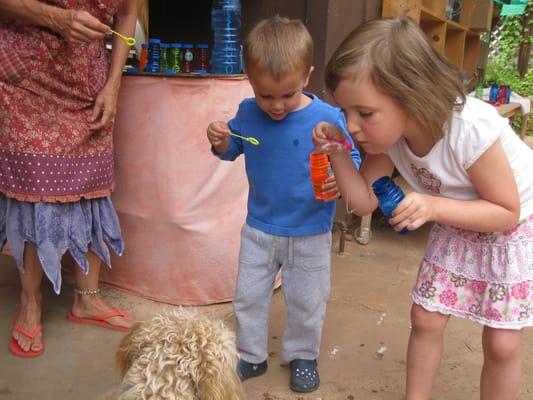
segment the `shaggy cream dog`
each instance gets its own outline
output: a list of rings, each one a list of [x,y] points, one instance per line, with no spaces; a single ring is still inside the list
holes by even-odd
[[[220,321],[211,320],[193,310],[180,308],[179,309],[159,314],[150,321],[137,324],[127,336],[121,341],[116,357],[122,379],[118,400],[244,400],[241,383],[236,373],[237,354],[235,346],[235,335]]]

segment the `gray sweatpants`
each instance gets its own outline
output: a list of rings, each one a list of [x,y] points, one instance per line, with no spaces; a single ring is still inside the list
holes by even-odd
[[[331,241],[331,232],[313,236],[291,237],[269,235],[246,224],[242,227],[237,284],[233,305],[237,321],[237,347],[242,360],[253,363],[258,363],[267,359],[267,346],[269,311],[277,272],[281,267],[283,291],[288,313],[286,329],[283,338],[283,357],[287,362],[297,358],[314,359],[318,357],[322,330],[330,287]]]

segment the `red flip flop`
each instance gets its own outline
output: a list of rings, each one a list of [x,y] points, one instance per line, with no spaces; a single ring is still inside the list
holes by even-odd
[[[27,358],[38,357],[44,353],[44,339],[43,341],[43,345],[41,349],[37,351],[32,351],[30,346],[30,350],[26,351],[22,349],[16,340],[12,336],[10,343],[9,348],[11,352],[15,355],[20,357]],[[16,323],[14,323],[12,329],[27,337],[33,341],[42,331],[42,324],[39,323],[32,332],[27,331],[27,330]]]
[[[122,310],[117,308],[110,311],[100,315],[93,317],[79,317],[75,315],[70,311],[67,318],[71,321],[84,324],[91,324],[100,326],[105,328],[119,331],[124,332],[129,332],[130,328],[125,327],[112,324],[107,321],[110,318],[118,316],[121,317],[127,317],[127,314]]]

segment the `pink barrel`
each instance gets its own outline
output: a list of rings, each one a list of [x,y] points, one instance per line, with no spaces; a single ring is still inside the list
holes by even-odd
[[[211,154],[205,131],[209,122],[215,120],[229,120],[236,112],[240,102],[253,94],[246,78],[226,79],[220,78],[170,78],[135,76],[124,76],[115,127],[115,166],[116,190],[112,198],[121,222],[126,248],[123,257],[112,257],[112,270],[102,269],[102,281],[149,299],[174,304],[197,305],[228,301],[233,298],[237,269],[241,227],[245,219],[248,188],[242,156],[235,162],[222,162]]]

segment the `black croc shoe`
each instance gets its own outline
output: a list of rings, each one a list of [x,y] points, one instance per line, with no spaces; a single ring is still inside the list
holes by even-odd
[[[292,391],[303,393],[315,391],[319,387],[320,383],[319,375],[317,369],[317,364],[316,360],[294,359],[291,363],[291,376],[290,387]]]
[[[266,360],[260,363],[256,364],[247,362],[241,359],[239,359],[237,367],[237,373],[241,381],[262,375],[267,371],[267,362]]]

